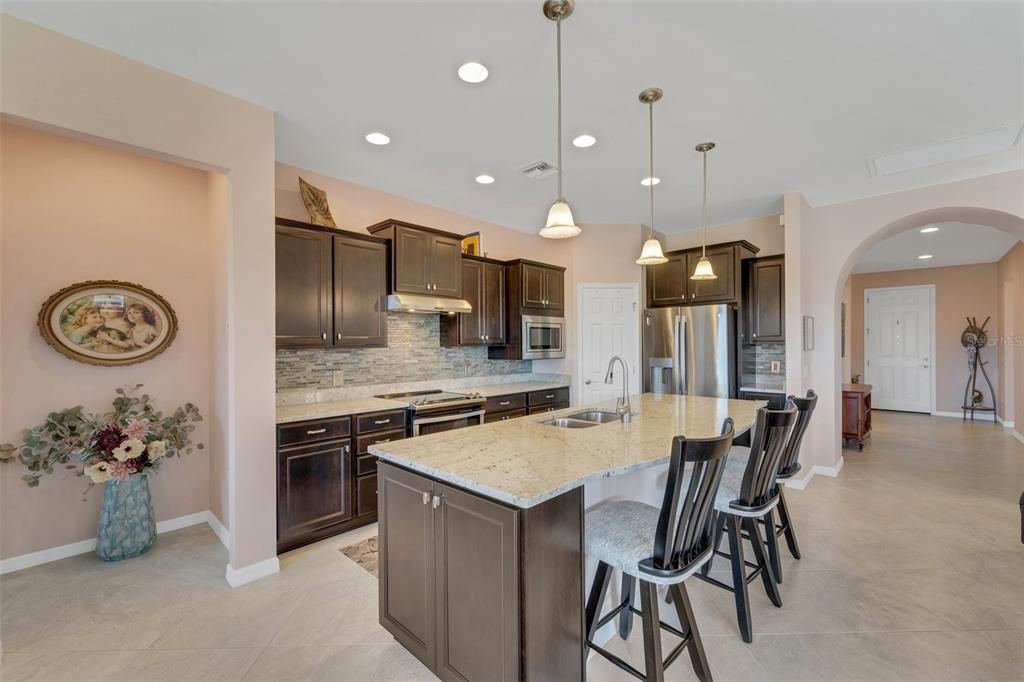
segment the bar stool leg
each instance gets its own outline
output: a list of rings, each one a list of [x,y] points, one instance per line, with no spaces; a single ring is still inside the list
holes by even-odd
[[[639,587],[640,592],[645,658],[645,666],[646,682],[664,682],[664,675],[659,616],[657,588],[656,584],[641,580]]]
[[[789,512],[784,493],[784,485],[780,484],[779,489],[779,502],[778,507],[780,522],[783,527],[786,540],[789,550],[792,556],[799,560],[801,555],[791,517]]]
[[[748,590],[746,578],[746,565],[743,550],[741,524],[740,518],[729,514],[725,514],[726,533],[728,537],[732,570],[733,586],[738,623],[742,638],[747,643],[752,643],[752,629]]]
[[[712,675],[685,585],[685,583],[679,583],[670,587],[682,632],[691,636],[691,640],[687,647],[693,668],[698,678],[703,682],[712,682]]]
[[[750,518],[744,520],[748,528],[755,557],[756,563],[762,567],[761,576],[767,595],[774,606],[782,608],[782,600],[774,572],[763,541],[760,535],[756,519]]]
[[[631,632],[633,623],[633,611],[629,608],[625,608],[619,613],[618,620],[618,633],[621,639],[627,640]],[[633,576],[623,573],[622,577],[621,586],[622,600],[632,607],[636,580]]]
[[[712,543],[713,547],[713,551],[708,561],[701,569],[701,574],[706,577],[710,573],[715,557],[715,552],[719,551],[719,548],[722,540],[726,525],[725,515],[718,512],[714,512],[715,516],[713,523],[714,530]]]
[[[599,562],[593,583],[591,587],[585,609],[586,636],[588,641],[593,639],[596,628],[611,579],[612,573],[611,566],[603,562]]]
[[[778,544],[778,537],[776,531],[775,518],[774,511],[769,511],[764,516],[765,539],[769,559],[771,563],[775,579],[778,583],[782,583],[781,559]],[[752,524],[755,529],[759,528],[759,524],[756,522]]]

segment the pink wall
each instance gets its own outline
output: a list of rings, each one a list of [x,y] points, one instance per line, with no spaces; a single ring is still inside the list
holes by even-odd
[[[15,442],[24,428],[40,423],[48,412],[80,404],[97,412],[109,409],[115,388],[142,383],[160,407],[169,409],[188,401],[196,403],[206,418],[211,416],[213,321],[207,295],[212,286],[213,257],[208,250],[208,173],[15,125],[0,123],[0,184],[3,188],[2,218],[3,296],[0,315],[5,322],[0,340],[3,350],[2,393],[8,397],[0,424],[0,439]],[[42,301],[65,285],[89,279],[122,279],[155,289],[173,305],[179,320],[179,334],[170,347],[152,361],[124,367],[100,367],[72,361],[50,348],[37,331],[36,316]],[[25,468],[15,463],[0,466],[2,558],[6,558],[94,537],[103,487],[96,488],[82,501],[86,481],[60,472],[44,479],[37,489],[28,489],[20,479]],[[150,479],[158,521],[209,509],[209,457],[207,449],[171,462]],[[195,432],[196,440],[210,446],[209,422],[202,422]]]
[[[784,230],[779,223],[780,216],[772,215],[731,223],[709,226],[707,238],[709,243],[747,240],[759,248],[758,257],[785,253]],[[666,251],[693,247],[701,245],[703,229],[692,229],[681,232],[667,234],[662,244]]]
[[[998,351],[1003,372],[1004,389],[999,411],[1000,417],[1006,422],[1013,422],[1017,432],[1024,433],[1024,243],[1019,243],[997,263],[999,295],[999,304],[1001,311]]]
[[[976,317],[980,323],[988,316],[992,317],[987,328],[993,338],[998,332],[1001,316],[997,300],[999,287],[996,263],[987,263],[952,267],[928,268],[854,275],[850,278],[852,286],[851,305],[848,309],[849,350],[852,373],[864,375],[864,289],[934,284],[935,290],[936,411],[959,413],[967,377],[966,354],[959,340],[966,323],[965,316]],[[984,349],[982,358],[992,363],[986,368],[998,391],[1001,384],[1001,366],[995,347]],[[986,404],[992,403],[983,379],[979,375],[979,387],[986,395]]]
[[[221,285],[205,292],[221,313],[215,321],[214,336],[218,365],[211,412],[220,415],[210,426],[220,431],[215,440],[226,444],[226,469],[212,472],[219,490],[227,480],[228,514],[231,520],[230,561],[225,577],[234,584],[277,570],[274,506],[266,503],[275,496],[274,407],[274,119],[271,111],[171,74],[6,15],[0,23],[0,44],[2,48],[3,116],[38,127],[51,128],[100,143],[125,147],[146,155],[227,174],[231,199],[222,216],[227,235],[216,269]]]

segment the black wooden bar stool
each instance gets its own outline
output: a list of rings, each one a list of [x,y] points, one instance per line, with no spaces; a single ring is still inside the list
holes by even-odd
[[[665,669],[687,648],[697,678],[710,681],[712,676],[684,582],[687,578],[696,573],[712,554],[714,503],[734,434],[733,421],[726,418],[720,437],[690,441],[682,436],[674,437],[662,508],[627,500],[607,502],[587,512],[585,521],[587,553],[599,561],[586,606],[586,645],[623,670],[646,682],[663,682]],[[634,613],[642,618],[646,670],[639,670],[592,641],[596,631],[621,612]],[[641,607],[638,611],[632,604],[632,580],[622,603],[601,618],[601,613],[614,568],[639,581]],[[657,589],[659,585],[668,585],[682,629],[662,623],[658,611]],[[682,640],[663,660],[660,629],[664,629]],[[629,628],[624,626],[620,633],[625,638]]]
[[[753,640],[748,590],[748,583],[760,575],[768,597],[774,606],[781,607],[782,601],[774,571],[758,526],[758,519],[764,519],[770,527],[774,527],[773,511],[780,500],[776,483],[781,457],[796,420],[797,407],[788,400],[786,407],[780,411],[761,408],[758,412],[746,465],[742,467],[726,467],[714,504],[716,515],[713,554],[730,558],[732,567],[732,586],[709,576],[712,562],[706,563],[697,577],[734,594],[739,627],[743,640],[749,643]],[[745,560],[743,539],[749,539],[753,550],[755,562]],[[719,553],[718,548],[723,534],[729,539],[729,554]],[[754,569],[748,574],[747,568]]]

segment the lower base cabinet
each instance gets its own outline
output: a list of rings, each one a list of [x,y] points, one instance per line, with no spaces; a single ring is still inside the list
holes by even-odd
[[[379,508],[379,616],[382,626],[442,680],[454,682],[515,682],[519,680],[583,680],[582,603],[582,491],[578,489],[529,509],[516,509],[381,461],[378,470]]]
[[[529,407],[528,412],[530,415],[554,411],[568,408],[570,405],[568,401],[564,402],[561,402],[544,405]]]

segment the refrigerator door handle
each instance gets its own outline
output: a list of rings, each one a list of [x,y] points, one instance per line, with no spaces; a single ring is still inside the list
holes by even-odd
[[[686,318],[682,316],[677,316],[676,321],[674,352],[675,356],[673,362],[675,369],[676,392],[681,395],[685,395],[688,391],[687,382],[687,369],[686,365],[687,347],[687,323]]]

